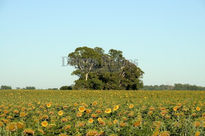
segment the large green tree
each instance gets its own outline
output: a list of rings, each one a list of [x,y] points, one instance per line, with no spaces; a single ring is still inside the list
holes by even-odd
[[[87,82],[89,74],[89,73],[94,71],[98,66],[100,61],[101,56],[100,53],[95,50],[91,48],[85,47],[80,47],[76,49],[75,52],[70,53],[68,56],[69,57],[68,64],[75,67],[76,69],[72,74],[79,76],[80,78],[84,78]]]
[[[143,87],[142,77],[144,73],[141,69],[134,64],[124,58],[122,51],[112,49],[106,54],[102,48],[97,47],[93,48],[85,47],[79,47],[73,52],[68,55],[69,59],[68,60],[68,64],[75,67],[75,71],[73,71],[72,75],[76,75],[80,78],[79,79],[75,81],[74,89],[84,89],[105,90],[138,90],[138,89]]]

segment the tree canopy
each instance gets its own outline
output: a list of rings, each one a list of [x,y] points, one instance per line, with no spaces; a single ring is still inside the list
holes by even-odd
[[[112,49],[110,49],[108,53],[105,53],[105,52],[102,48],[98,47],[93,48],[85,47],[78,47],[80,48],[76,48],[74,52],[72,52],[68,55],[69,59],[68,60],[68,64],[75,67],[75,70],[71,74],[76,75],[80,78],[79,79],[75,81],[75,85],[72,87],[75,89],[83,89],[88,90],[92,89],[97,90],[137,90],[143,87],[143,84],[142,77],[144,73],[140,68],[133,63],[128,60],[123,56],[123,52],[118,50]]]

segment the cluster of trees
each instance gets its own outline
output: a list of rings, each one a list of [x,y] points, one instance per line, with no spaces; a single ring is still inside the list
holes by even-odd
[[[58,88],[48,88],[48,90],[58,90]]]
[[[19,90],[21,89],[26,90],[35,90],[36,88],[32,86],[28,86],[24,88],[17,87],[16,89]],[[13,88],[10,86],[6,85],[2,85],[0,88],[2,90],[11,90]]]
[[[74,88],[71,86],[64,86],[60,87],[60,90],[72,90]]]
[[[186,84],[178,84],[180,83],[176,84],[172,85],[174,86],[170,85],[145,85],[143,88],[143,90],[205,90],[205,87],[198,86],[194,85]]]
[[[73,87],[71,86],[63,86],[59,88],[49,88],[46,90],[72,90]],[[37,89],[33,86],[28,86],[24,88],[17,87],[16,90],[35,90]],[[2,85],[1,87],[0,85],[0,90],[12,90],[12,87],[7,85]],[[39,89],[42,90],[44,89]]]
[[[25,88],[22,89],[29,90],[33,90],[37,89],[33,86],[29,86]]]
[[[68,64],[75,67],[75,72],[74,70],[72,74],[78,76],[79,78],[77,81],[76,79],[73,89],[94,90],[137,90],[143,87],[143,81],[141,80],[144,73],[142,70],[133,63],[126,59],[123,55],[122,51],[112,49],[107,53],[101,48],[97,47],[93,48],[85,47],[79,47],[73,52],[68,55]]]
[[[24,88],[17,87],[16,89],[19,90],[35,90],[37,89],[33,86],[28,86]]]
[[[205,87],[198,86],[194,85],[184,84],[175,84],[174,86],[174,90],[205,90]]]
[[[13,88],[11,86],[3,85],[0,87],[1,90],[11,90]]]

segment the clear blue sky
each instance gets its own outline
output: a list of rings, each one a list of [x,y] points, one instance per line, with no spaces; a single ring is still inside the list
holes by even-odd
[[[122,50],[128,59],[138,59],[139,65],[145,73],[143,80],[145,84],[164,84],[187,83],[205,86],[205,0],[103,0],[99,1],[95,0],[0,0],[0,85],[10,85],[14,87],[36,86],[38,88],[59,87],[63,85],[72,84],[76,78],[70,75],[73,69],[70,67],[61,67],[61,57],[73,51],[76,47],[83,46],[93,47],[98,46],[103,48],[107,51],[111,48]]]

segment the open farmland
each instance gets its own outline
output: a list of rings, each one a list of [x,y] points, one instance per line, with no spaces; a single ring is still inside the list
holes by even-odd
[[[13,136],[30,135],[59,135],[64,136],[68,135],[85,136],[83,135],[92,136],[104,135],[113,136],[117,135],[162,136],[177,136],[181,135],[194,136],[205,135],[205,92],[201,91],[59,91],[37,90],[33,91],[19,90],[0,90],[0,135],[9,135]]]

